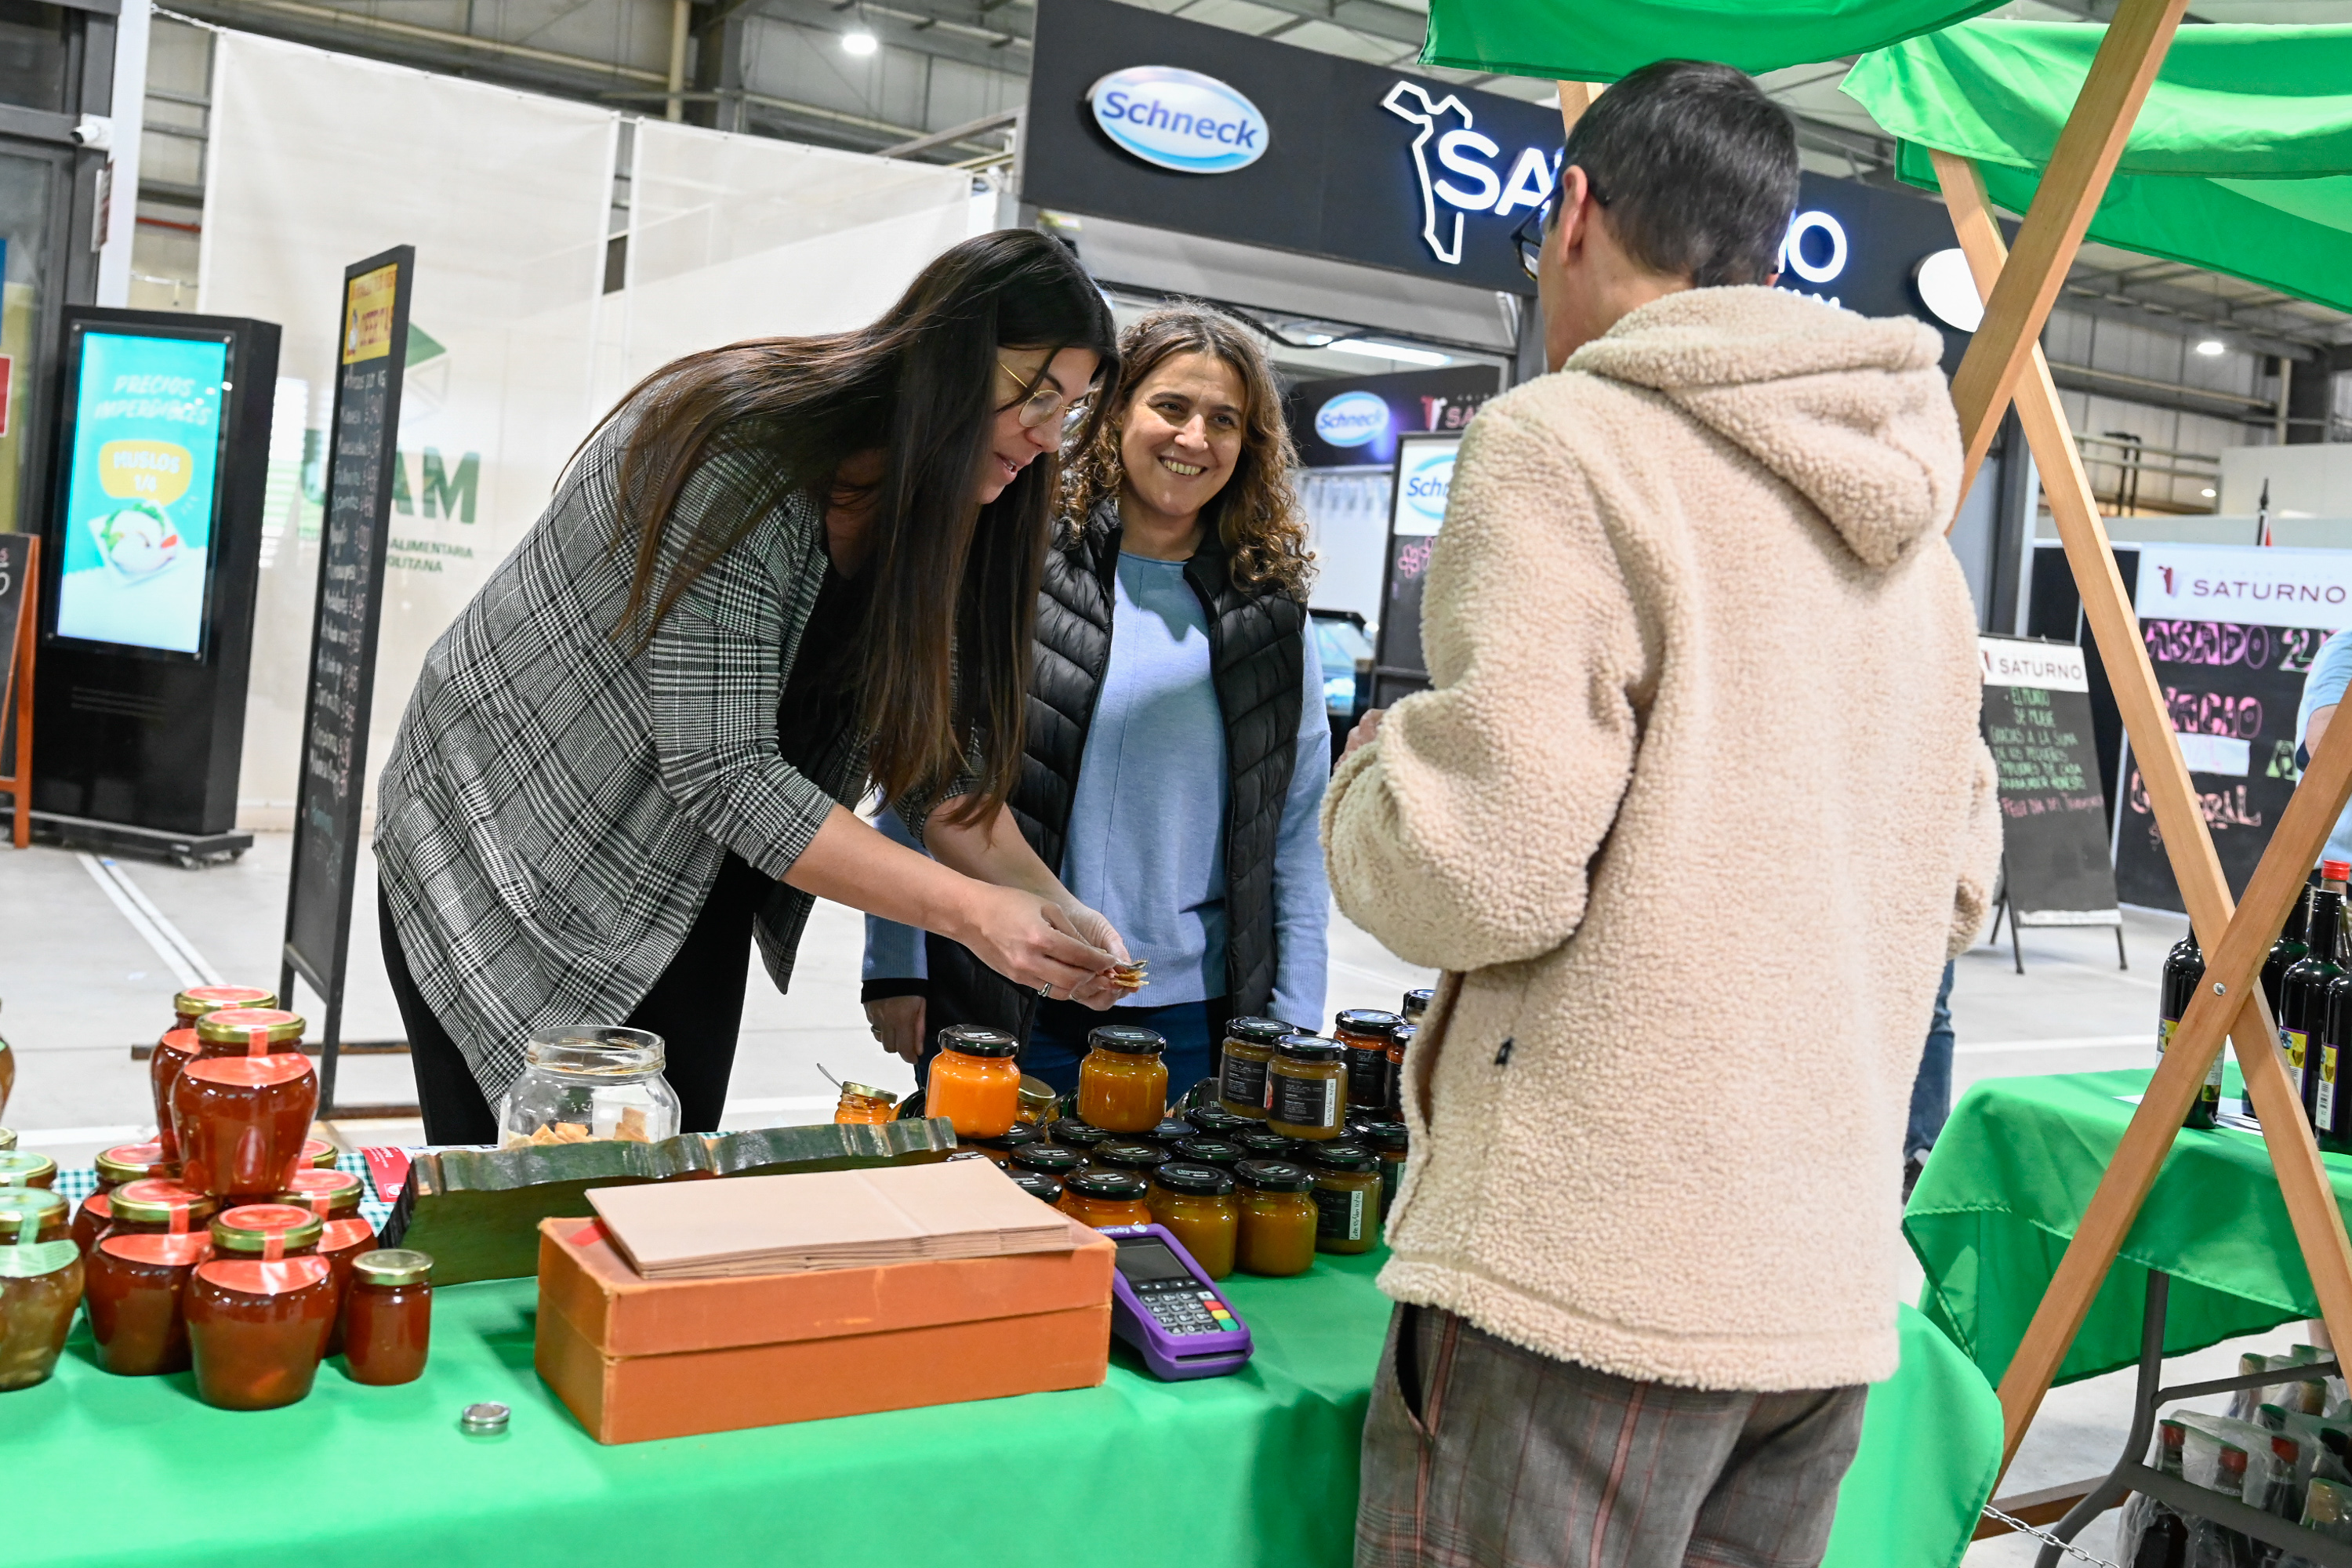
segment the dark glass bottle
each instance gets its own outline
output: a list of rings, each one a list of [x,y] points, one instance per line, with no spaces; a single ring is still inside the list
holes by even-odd
[[[2337,938],[2338,974],[2327,987],[2319,1035],[2313,1047],[2315,1059],[2310,1064],[2305,1103],[2319,1147],[2326,1152],[2352,1152],[2352,1110],[2340,1081],[2346,1065],[2352,1060],[2352,963],[2346,951],[2352,943],[2352,921],[2339,921]]]
[[[2160,991],[2160,1013],[2158,1043],[2159,1061],[2164,1055],[2202,979],[2206,965],[2193,929],[2170,949],[2163,966]],[[2183,1125],[2189,1129],[2204,1130],[2215,1127],[2221,1078],[2221,1058],[2219,1054],[2197,1098],[2189,1105]]]
[[[2322,1048],[2329,984],[2346,972],[2338,955],[2338,928],[2344,910],[2344,864],[2331,861],[2324,864],[2322,883],[2307,896],[2305,931],[2305,955],[2288,967],[2282,981],[2276,1016],[2282,1053],[2307,1119],[2313,1119],[2320,1076],[2316,1058]]]
[[[2187,1523],[2174,1509],[2143,1494],[2134,1492],[2126,1503],[2116,1534],[2125,1568],[2183,1568],[2189,1532]],[[2160,1423],[2155,1466],[2161,1474],[2182,1477],[2185,1428],[2176,1421]]]
[[[2279,1016],[2282,1004],[2282,984],[2286,970],[2310,952],[2305,936],[2313,898],[2318,889],[2318,877],[2313,876],[2286,917],[2277,940],[2273,943],[2261,971],[2261,984],[2274,1019]]]

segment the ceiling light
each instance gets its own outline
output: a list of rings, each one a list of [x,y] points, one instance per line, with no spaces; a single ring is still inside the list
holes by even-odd
[[[1427,366],[1442,366],[1453,363],[1452,356],[1438,352],[1374,340],[1359,339],[1333,341],[1325,346],[1330,351],[1398,363]]]
[[[2212,488],[2204,488],[2199,492],[2203,499],[2215,499],[2217,491]]]
[[[841,46],[845,52],[855,57],[866,57],[875,54],[878,47],[878,39],[870,30],[861,27],[842,36]]]
[[[2219,339],[2205,339],[2195,343],[2195,352],[2201,356],[2210,357],[2217,357],[2226,353],[2226,345]]]

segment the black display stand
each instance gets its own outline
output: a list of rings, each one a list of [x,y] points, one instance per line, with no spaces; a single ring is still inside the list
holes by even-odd
[[[2128,967],[2108,837],[2106,799],[2100,784],[2087,667],[2082,651],[2069,643],[1986,636],[1979,639],[1985,668],[1980,720],[1982,736],[1995,762],[2003,839],[2002,879],[1991,932],[2007,918],[2016,972],[2023,973],[2020,928],[2111,928],[2116,937],[2120,969]]]
[[[335,1089],[378,634],[415,260],[415,247],[403,245],[346,268],[338,317],[340,351],[322,522],[320,574],[296,810],[280,995],[289,1002],[298,973],[322,998],[320,1116],[335,1115]]]

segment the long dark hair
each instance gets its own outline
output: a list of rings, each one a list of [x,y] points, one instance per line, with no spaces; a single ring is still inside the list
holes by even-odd
[[[1065,480],[1065,526],[1081,533],[1098,501],[1118,494],[1125,474],[1121,448],[1125,418],[1146,381],[1161,364],[1181,354],[1206,354],[1232,369],[1244,390],[1244,429],[1240,456],[1232,477],[1204,510],[1227,553],[1227,572],[1235,586],[1249,594],[1273,592],[1305,602],[1313,559],[1291,477],[1297,459],[1274,374],[1256,338],[1231,318],[1206,307],[1187,304],[1155,310],[1131,324],[1121,336],[1122,380],[1093,439],[1076,447]]]
[[[642,647],[694,580],[795,490],[834,497],[837,469],[853,454],[880,450],[885,463],[871,497],[867,610],[851,664],[873,784],[896,799],[940,789],[961,770],[968,742],[983,759],[978,786],[955,815],[969,822],[1002,805],[1017,779],[1036,594],[1060,477],[1053,454],[1034,460],[993,502],[976,508],[971,499],[998,406],[995,371],[1003,350],[1087,348],[1100,356],[1104,389],[1115,384],[1118,353],[1114,325],[1104,299],[1062,243],[1035,232],[1008,229],[965,240],[931,261],[881,319],[860,330],[813,337],[753,340],[685,357],[647,377],[613,414],[633,419],[618,471],[621,520],[615,543],[635,557],[621,635]],[[664,538],[681,490],[698,464],[725,453],[754,458],[759,480],[698,521],[682,551]],[[1078,438],[1091,440],[1100,402]]]

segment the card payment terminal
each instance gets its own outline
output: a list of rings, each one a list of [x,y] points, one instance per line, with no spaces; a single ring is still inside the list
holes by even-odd
[[[1213,1376],[1238,1371],[1248,1362],[1253,1349],[1251,1334],[1214,1284],[1168,1228],[1155,1224],[1102,1228],[1117,1244],[1112,1325],[1114,1335],[1137,1349],[1154,1375],[1169,1382]]]

